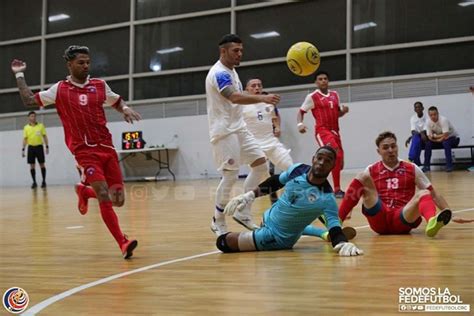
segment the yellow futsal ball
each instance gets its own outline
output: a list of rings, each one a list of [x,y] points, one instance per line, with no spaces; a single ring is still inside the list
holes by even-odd
[[[288,67],[290,71],[299,76],[307,76],[312,74],[319,68],[320,62],[320,55],[318,50],[313,44],[306,42],[298,42],[290,47],[287,53],[286,59]]]

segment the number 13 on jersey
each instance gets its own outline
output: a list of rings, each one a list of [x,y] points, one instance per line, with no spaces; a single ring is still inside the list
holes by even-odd
[[[390,179],[386,179],[387,187],[387,189],[398,189],[399,187],[399,179],[397,178],[388,178]]]

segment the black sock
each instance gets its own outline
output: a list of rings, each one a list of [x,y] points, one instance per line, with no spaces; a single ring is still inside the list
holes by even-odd
[[[36,173],[35,169],[30,169],[31,176],[34,184],[35,182],[36,184]]]
[[[44,167],[42,168],[41,169],[42,178],[43,182],[45,182],[46,172],[46,168]]]

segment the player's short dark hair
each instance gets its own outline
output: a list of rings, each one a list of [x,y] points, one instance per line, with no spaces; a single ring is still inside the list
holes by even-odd
[[[33,114],[37,115],[36,114],[36,112],[34,111],[30,111],[27,116],[29,116]]]
[[[257,77],[252,77],[246,80],[245,88],[246,87],[247,87],[250,81],[253,80],[260,80],[262,83],[263,85],[263,82],[261,78]]]
[[[389,131],[385,131],[381,133],[380,133],[377,137],[375,141],[377,147],[379,147],[380,143],[385,139],[390,138],[396,139],[394,140],[397,141],[396,135],[393,132]]]
[[[331,152],[333,155],[335,159],[337,155],[337,154],[335,149],[331,146],[326,145],[319,147],[316,151],[314,156],[315,156],[322,150],[327,150]]]
[[[327,71],[321,70],[317,72],[316,73],[314,78],[316,82],[318,76],[322,75],[326,75],[329,81],[330,78],[329,73]]]
[[[416,101],[414,104],[414,108],[418,103],[423,109],[423,103],[421,101]]]
[[[429,107],[428,111],[434,111],[438,112],[438,110],[436,106],[432,106],[430,107]]]
[[[85,46],[74,45],[70,45],[64,52],[64,54],[63,56],[66,61],[70,61],[76,58],[78,54],[84,54],[89,55],[89,48]]]
[[[220,47],[226,44],[231,43],[242,43],[242,41],[238,35],[234,34],[227,34],[223,36],[219,42],[219,47]]]

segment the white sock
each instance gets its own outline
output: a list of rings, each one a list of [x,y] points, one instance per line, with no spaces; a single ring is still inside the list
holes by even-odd
[[[230,199],[230,195],[232,188],[233,184],[236,182],[238,174],[238,170],[231,170],[233,171],[224,170],[222,173],[222,178],[220,182],[216,191],[216,198],[215,202],[216,206],[214,216],[216,220],[221,220],[225,219],[225,215],[223,213],[224,208]]]
[[[244,183],[244,192],[247,192],[254,189],[262,182],[267,178],[269,177],[268,165],[269,164],[265,163],[255,167],[252,167],[250,172],[247,177]]]

